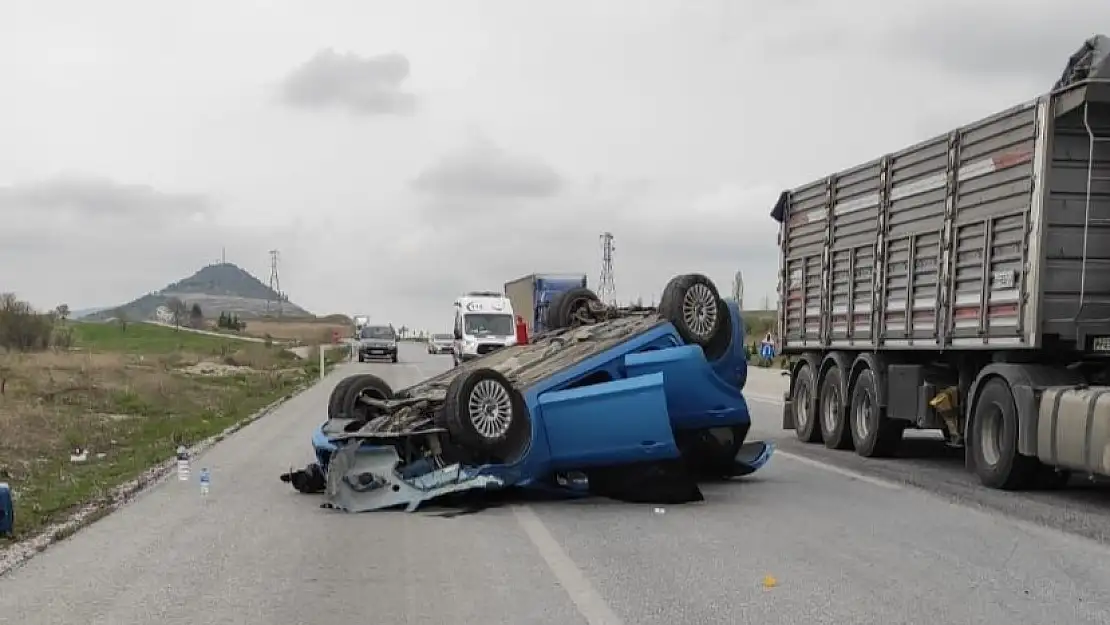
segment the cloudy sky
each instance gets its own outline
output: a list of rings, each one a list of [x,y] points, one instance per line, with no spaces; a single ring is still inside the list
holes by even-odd
[[[363,312],[398,325],[447,327],[452,298],[464,290],[500,288],[506,280],[536,271],[587,272],[595,285],[600,271],[599,233],[614,233],[618,299],[653,298],[673,273],[705,272],[727,292],[735,270],[743,270],[749,307],[775,292],[775,223],[767,216],[779,192],[1011,106],[1051,87],[1070,54],[1100,26],[1110,31],[1110,3],[1103,0],[872,0],[751,2],[742,0],[194,0],[174,3],[145,0],[0,0],[0,291],[14,291],[42,308],[65,302],[74,308],[117,304],[185,276],[222,254],[266,280],[269,248],[281,249],[281,284],[295,302],[317,313]]]

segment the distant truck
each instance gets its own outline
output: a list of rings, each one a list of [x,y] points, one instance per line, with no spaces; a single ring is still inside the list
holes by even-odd
[[[792,357],[782,423],[801,440],[870,457],[894,454],[907,428],[943,430],[949,445],[964,448],[965,463],[988,488],[1015,489],[1066,484],[1070,474],[1110,476],[1110,69],[1108,40],[1099,37],[1074,56],[1058,86],[1046,95],[923,142],[784,192],[771,215],[780,223],[779,324],[781,351]]]
[[[485,355],[502,348],[516,344],[515,327],[515,318],[512,304],[502,293],[490,291],[472,291],[456,299],[454,303],[454,317],[452,353],[455,366]]]
[[[355,315],[353,319],[356,337],[363,327],[367,325],[369,321],[369,317],[365,315]]]
[[[548,329],[545,320],[546,310],[556,295],[578,288],[587,289],[587,274],[534,273],[506,283],[504,287],[506,295],[511,302],[515,312],[523,318],[529,336],[539,335]]]

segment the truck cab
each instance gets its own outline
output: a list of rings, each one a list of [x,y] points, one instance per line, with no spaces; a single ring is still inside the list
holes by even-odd
[[[511,302],[501,292],[485,291],[472,291],[454,301],[454,320],[452,353],[455,366],[516,343],[515,324],[515,316]]]

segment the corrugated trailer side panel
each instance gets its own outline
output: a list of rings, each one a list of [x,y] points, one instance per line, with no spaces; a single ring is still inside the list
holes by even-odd
[[[973,336],[977,346],[1022,345],[1022,271],[1032,194],[1033,153],[1037,127],[1034,104],[1024,104],[949,133],[792,191],[781,233],[783,264],[781,296],[783,347],[791,351],[828,347],[863,349],[935,349],[946,344],[949,336],[960,341]],[[813,294],[815,272],[819,294]]]
[[[822,277],[827,229],[827,193],[824,180],[792,191],[788,216],[784,221],[780,235],[782,251],[785,261],[781,266],[780,284],[785,285],[780,290],[780,327],[784,336],[783,344],[814,348],[821,347],[822,289]]]

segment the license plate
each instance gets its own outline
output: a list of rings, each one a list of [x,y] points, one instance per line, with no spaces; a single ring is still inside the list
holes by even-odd
[[[370,353],[373,354],[382,354],[385,352],[382,350],[370,350]]]
[[[1092,347],[1093,351],[1102,352],[1110,352],[1110,336],[1099,336],[1092,339]]]

